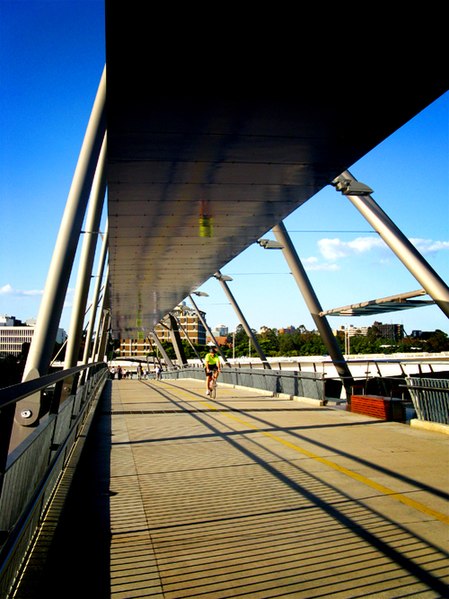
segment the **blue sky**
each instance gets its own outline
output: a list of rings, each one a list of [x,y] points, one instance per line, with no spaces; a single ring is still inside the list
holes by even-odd
[[[84,134],[104,64],[104,25],[103,2],[94,0],[32,2],[0,0],[0,201],[2,220],[0,243],[0,313],[24,319],[36,317],[52,253]],[[439,99],[349,169],[355,177],[372,188],[374,199],[415,245],[444,281],[449,282],[449,92]],[[420,285],[346,198],[329,186],[284,220],[286,226],[323,309],[331,308],[420,289]],[[314,328],[310,314],[280,251],[266,251],[254,244],[221,270],[232,277],[229,286],[251,326],[256,329],[264,325],[278,328],[290,325]],[[440,329],[449,334],[449,321],[437,306],[430,306],[398,313],[386,313],[376,318],[382,323],[402,323],[407,331]],[[201,286],[209,298],[196,298],[197,305],[205,311],[211,327],[223,323],[233,330],[239,322],[218,282],[214,278]],[[375,317],[352,318],[329,317],[330,326],[369,326]],[[68,330],[70,319],[70,303],[75,277],[72,278],[61,325]]]

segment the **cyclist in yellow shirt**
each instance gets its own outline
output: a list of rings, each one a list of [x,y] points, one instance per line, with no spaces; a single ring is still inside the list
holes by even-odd
[[[220,358],[215,347],[216,346],[211,346],[209,352],[205,358],[206,382],[206,386],[207,390],[206,395],[215,395],[216,380],[218,377],[221,367]]]

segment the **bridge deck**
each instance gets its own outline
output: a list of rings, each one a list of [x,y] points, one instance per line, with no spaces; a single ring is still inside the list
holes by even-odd
[[[449,456],[447,435],[414,429],[404,424],[380,421],[334,408],[323,408],[261,395],[256,391],[220,386],[215,402],[205,396],[202,381],[148,381],[124,380],[108,383],[62,516],[49,515],[49,523],[58,524],[55,546],[45,547],[45,533],[41,539],[41,550],[35,553],[16,597],[150,597],[172,599],[187,597],[217,598],[320,597],[346,598],[365,597],[446,597],[449,579]],[[48,574],[36,581],[33,571]]]

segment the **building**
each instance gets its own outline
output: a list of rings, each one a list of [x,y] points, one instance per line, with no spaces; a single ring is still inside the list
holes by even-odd
[[[197,313],[194,309],[189,307],[184,302],[171,311],[177,322],[181,340],[189,339],[195,345],[206,345],[206,330]],[[150,338],[145,338],[136,339],[120,339],[120,356],[126,357],[144,356],[155,350]],[[160,342],[172,342],[169,323],[168,319],[155,326],[154,331]],[[205,313],[200,311],[201,318],[205,321]]]
[[[292,325],[289,325],[291,326],[279,328],[278,330],[278,334],[281,335],[287,334],[291,334],[295,333],[296,329],[296,327]]]
[[[220,325],[216,325],[212,331],[212,334],[216,337],[227,337],[229,333],[229,330],[227,326],[222,324],[218,324]]]
[[[403,325],[399,324],[384,324],[380,322],[374,322],[372,326],[373,328],[377,329],[377,330],[382,338],[391,340],[392,341],[399,341],[405,338]]]
[[[9,327],[21,324],[14,316],[0,315],[0,326],[9,326]]]
[[[232,346],[232,344],[228,344],[228,336],[215,336],[214,334],[214,338],[207,336],[206,343],[208,345],[213,345],[216,343],[219,347]]]
[[[121,339],[120,341],[119,352],[116,354],[122,357],[139,357],[145,356],[150,353],[155,349],[148,338],[144,339],[128,338],[130,339]]]
[[[339,329],[333,330],[334,335],[341,335],[346,337],[363,336],[368,336],[368,331],[370,327],[364,326],[360,327],[356,327],[352,324],[348,326],[342,325]]]
[[[180,334],[181,340],[189,339],[193,344],[200,345],[206,344],[206,330],[197,313],[194,309],[189,307],[183,302],[174,309],[172,313],[178,324],[178,329]],[[159,324],[155,326],[154,331],[160,341],[171,341],[170,329],[168,323],[164,322],[164,324]],[[201,318],[205,321],[205,312],[200,311]]]
[[[30,344],[33,337],[36,325],[35,319],[28,320],[24,323],[13,316],[2,315],[0,318],[0,355],[12,355],[17,356],[21,354],[23,350],[23,344]],[[56,342],[62,344],[67,338],[66,332],[62,329],[58,329]]]

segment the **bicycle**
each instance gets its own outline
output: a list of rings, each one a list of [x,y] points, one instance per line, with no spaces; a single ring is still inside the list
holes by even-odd
[[[214,369],[216,370],[209,371],[209,373],[207,373],[208,381],[208,389],[209,393],[207,394],[212,398],[210,399],[215,399],[216,397],[217,384],[217,380],[219,373],[219,369]]]

